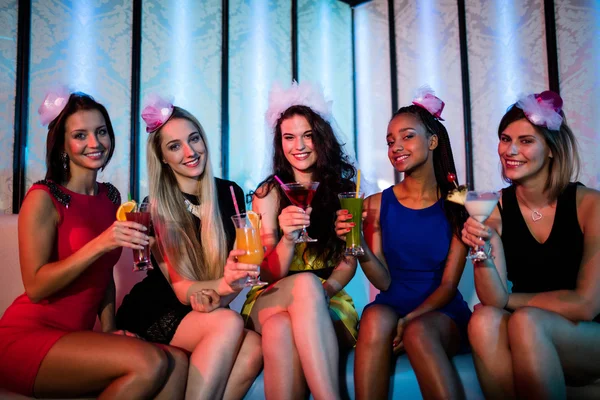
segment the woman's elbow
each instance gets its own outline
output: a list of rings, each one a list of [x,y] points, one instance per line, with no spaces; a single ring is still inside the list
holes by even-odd
[[[39,303],[46,298],[45,297],[39,291],[34,288],[29,287],[25,287],[25,292],[30,301],[35,304]]]
[[[600,313],[599,307],[594,305],[590,302],[584,302],[579,308],[578,316],[578,320],[583,321],[593,321]]]

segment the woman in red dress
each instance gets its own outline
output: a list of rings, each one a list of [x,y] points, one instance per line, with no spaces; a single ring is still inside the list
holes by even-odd
[[[138,249],[149,242],[142,225],[132,222],[115,222],[116,211],[120,203],[120,194],[112,184],[96,182],[97,173],[105,167],[113,154],[115,140],[114,133],[106,108],[87,95],[80,93],[49,94],[40,108],[43,123],[50,122],[47,141],[47,178],[33,185],[26,196],[19,215],[19,242],[20,264],[25,290],[6,311],[0,322],[0,387],[30,396],[45,397],[97,395],[102,399],[161,398],[182,398],[185,387],[187,360],[182,351],[166,347],[160,348],[115,330],[115,290],[113,268],[120,256],[123,247]],[[103,333],[92,332],[97,314],[100,318]]]

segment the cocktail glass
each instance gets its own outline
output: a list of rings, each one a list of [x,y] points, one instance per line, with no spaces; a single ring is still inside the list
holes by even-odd
[[[264,257],[264,251],[260,235],[260,226],[254,226],[246,213],[241,213],[231,217],[236,230],[236,239],[235,248],[246,250],[246,254],[242,256],[238,256],[238,261],[243,263],[256,265],[259,266],[259,270]],[[260,280],[260,277],[254,278],[248,276],[243,286],[248,286],[267,285],[268,283]]]
[[[468,191],[465,202],[465,207],[471,216],[482,224],[486,221],[493,211],[500,197],[500,192],[482,191]],[[484,246],[477,246],[472,248],[467,258],[476,261],[483,261],[491,257],[485,250]]]
[[[150,213],[150,205],[146,202],[142,202],[130,212],[125,213],[127,221],[132,221],[144,225],[146,228],[146,233],[149,232],[151,220]],[[150,252],[149,245],[145,245],[143,249],[133,249],[133,259],[134,257],[133,271],[144,271],[153,269],[150,258]]]
[[[296,183],[287,183],[281,187],[292,204],[305,210],[309,207],[319,185],[319,182]],[[309,237],[305,226],[304,226],[300,235],[295,241],[295,243],[315,242],[318,240]]]
[[[346,222],[353,222],[355,225],[350,232],[346,234],[346,248],[345,255],[356,256],[360,256],[364,255],[364,250],[361,245],[360,235],[362,230],[362,210],[364,197],[364,193],[350,192],[345,192],[338,195],[340,200],[341,208],[348,210],[352,216],[351,220]]]

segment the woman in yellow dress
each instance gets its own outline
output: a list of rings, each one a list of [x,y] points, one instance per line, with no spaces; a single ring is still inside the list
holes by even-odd
[[[322,92],[306,83],[294,84],[289,89],[273,88],[270,95],[266,121],[274,132],[273,173],[259,185],[253,197],[252,209],[262,215],[261,236],[267,254],[261,266],[261,278],[271,284],[265,288],[257,287],[250,291],[242,311],[248,327],[262,335],[265,391],[267,398],[287,399],[303,397],[307,385],[315,399],[340,399],[338,371],[340,349],[351,348],[356,342],[358,317],[351,298],[343,289],[356,273],[356,258],[344,256],[345,244],[337,239],[334,228],[336,213],[340,206],[337,194],[356,190],[352,179],[356,172],[335,135],[331,125],[331,103],[325,101]],[[277,181],[276,176],[283,182],[320,182],[311,204],[306,211],[292,204]],[[310,243],[295,243],[303,228],[307,228],[309,236],[318,240]]]

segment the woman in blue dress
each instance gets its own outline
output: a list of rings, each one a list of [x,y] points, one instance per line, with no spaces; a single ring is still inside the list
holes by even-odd
[[[405,174],[402,182],[367,198],[364,203],[363,246],[366,254],[358,258],[366,276],[381,293],[365,309],[360,322],[354,369],[356,399],[387,398],[391,365],[395,355],[406,352],[416,375],[424,398],[462,398],[464,394],[459,378],[450,361],[452,356],[468,348],[466,330],[471,313],[457,288],[464,267],[467,251],[460,238],[460,231],[467,216],[464,207],[443,200],[455,185],[447,180],[448,174],[456,174],[448,133],[440,122],[443,103],[429,91],[424,91],[413,101],[413,105],[401,108],[393,115],[387,131],[388,156],[395,169]],[[339,210],[335,230],[341,239],[352,227],[347,210]]]

